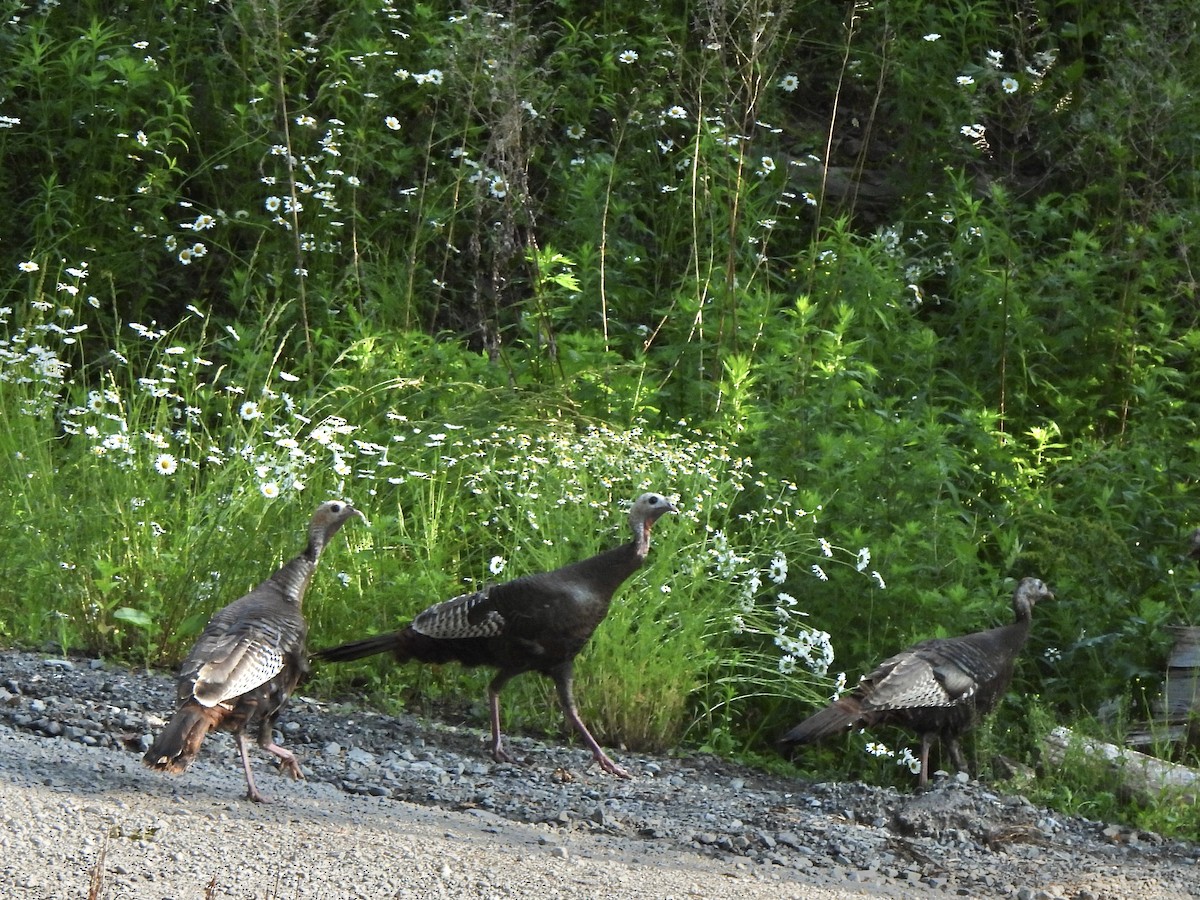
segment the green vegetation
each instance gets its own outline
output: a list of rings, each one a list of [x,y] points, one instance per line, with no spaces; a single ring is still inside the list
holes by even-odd
[[[1086,723],[1116,707],[1118,724],[1146,717],[1163,668],[1169,625],[1200,620],[1196,570],[1180,558],[1195,512],[1200,382],[1195,246],[1200,246],[1198,26],[1183,0],[1102,4],[723,2],[653,4],[635,11],[562,1],[508,9],[359,0],[153,5],[0,3],[0,183],[8,212],[0,220],[0,537],[0,642],[102,653],[149,665],[173,663],[213,612],[294,550],[313,504],[345,494],[373,520],[332,547],[307,608],[316,644],[380,628],[473,584],[554,566],[625,538],[621,503],[650,487],[678,497],[686,514],[658,525],[651,562],[625,588],[580,665],[582,713],[603,741],[651,749],[687,743],[729,753],[764,753],[775,735],[872,663],[914,639],[1004,622],[1014,578],[1041,575],[1060,599],[1041,608],[1011,696],[975,745],[983,769],[996,752],[1033,764],[1045,722]],[[476,701],[484,675],[368,665],[320,675],[317,688],[336,690],[365,674],[404,703]],[[811,772],[907,781],[876,735],[855,735],[800,760]],[[512,685],[513,726],[547,727],[546,684]],[[1175,812],[1149,820],[1195,838],[1198,824]]]

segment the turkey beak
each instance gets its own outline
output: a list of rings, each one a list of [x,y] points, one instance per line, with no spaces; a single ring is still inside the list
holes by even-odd
[[[665,505],[652,520],[648,518],[643,525],[643,534],[644,538],[648,543],[653,524],[660,518],[668,513],[675,514],[679,512],[675,505],[665,498],[663,498]]]
[[[679,512],[678,508],[668,500],[663,498],[666,504],[662,511],[657,518],[661,518],[662,515],[671,514],[678,514]]]
[[[353,510],[353,514],[361,519],[363,523],[367,528],[371,528],[371,524],[367,517],[360,509],[354,508]]]

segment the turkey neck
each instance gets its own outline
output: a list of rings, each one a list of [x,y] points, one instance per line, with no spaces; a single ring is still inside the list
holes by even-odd
[[[643,563],[646,555],[643,543],[636,540],[558,570],[557,574],[563,581],[586,586],[590,599],[600,602],[606,607],[618,587],[634,573]]]
[[[308,544],[302,553],[279,569],[272,578],[281,588],[285,599],[299,608],[315,571],[320,556],[326,544],[325,533],[321,530],[315,529],[310,532]]]
[[[1019,599],[1014,601],[1013,608],[1015,619],[1013,623],[994,629],[993,633],[1001,637],[1004,644],[1018,648],[1023,647],[1030,634],[1032,621],[1032,606],[1027,600]]]
[[[1032,604],[1025,598],[1021,597],[1014,600],[1013,607],[1015,618],[1012,629],[1021,631],[1026,638],[1031,628],[1032,616]]]

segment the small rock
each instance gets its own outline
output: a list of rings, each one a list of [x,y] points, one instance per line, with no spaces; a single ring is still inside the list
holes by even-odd
[[[793,849],[800,849],[802,844],[797,835],[789,831],[776,833],[775,839],[777,842]]]

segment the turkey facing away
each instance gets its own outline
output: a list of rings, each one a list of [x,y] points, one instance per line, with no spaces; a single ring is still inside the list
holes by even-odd
[[[939,735],[959,771],[968,770],[957,739],[998,703],[1012,679],[1015,659],[1029,636],[1032,607],[1040,600],[1054,599],[1050,589],[1038,578],[1023,578],[1012,597],[1015,623],[963,636],[925,640],[888,659],[864,677],[853,691],[799,724],[781,738],[783,745],[805,744],[850,728],[895,724],[916,732],[921,738],[919,784],[927,784],[929,748],[934,737]]]
[[[348,519],[362,514],[345,501],[328,501],[317,507],[308,529],[307,548],[257,587],[215,614],[182,665],[176,682],[178,709],[142,758],[145,766],[178,775],[191,766],[208,731],[216,729],[232,732],[239,751],[251,801],[268,801],[256,788],[247,751],[247,731],[256,726],[259,745],[280,759],[282,768],[295,779],[304,777],[294,754],[273,742],[273,726],[287,699],[308,669],[305,648],[307,626],[300,606],[324,547]]]
[[[498,670],[488,687],[492,756],[498,761],[513,761],[502,745],[499,696],[507,681],[528,671],[537,671],[553,679],[565,717],[582,738],[603,770],[622,778],[630,775],[607,756],[580,719],[573,693],[573,661],[607,614],[615,590],[642,564],[649,550],[651,526],[664,514],[678,509],[659,493],[644,493],[635,500],[628,516],[634,539],[629,543],[552,571],[533,574],[441,602],[420,613],[410,624],[399,630],[315,652],[314,659],[342,662],[390,651],[398,662],[413,660],[428,663],[458,662],[466,666],[488,666]]]

